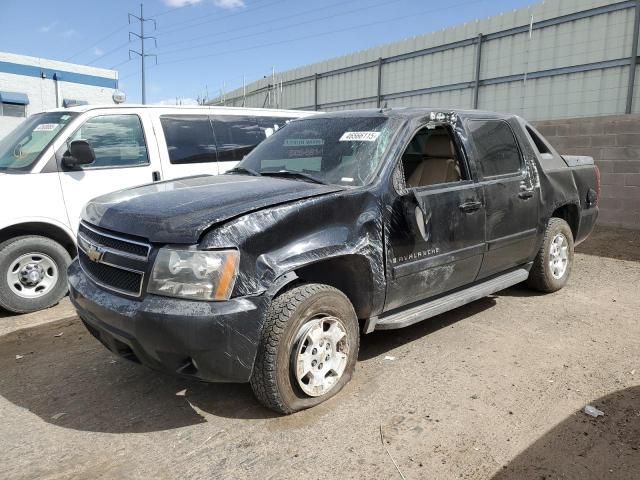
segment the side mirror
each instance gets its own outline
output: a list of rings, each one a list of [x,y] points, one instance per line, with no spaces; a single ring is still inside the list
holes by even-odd
[[[427,231],[427,224],[430,222],[431,212],[427,212],[423,202],[414,192],[410,191],[402,196],[402,200],[403,210],[406,222],[413,235],[421,237],[424,241],[428,242],[430,238],[430,232]]]
[[[62,162],[63,166],[72,169],[84,165],[89,165],[95,161],[95,155],[91,146],[86,140],[74,140],[69,145],[67,152],[63,155]]]

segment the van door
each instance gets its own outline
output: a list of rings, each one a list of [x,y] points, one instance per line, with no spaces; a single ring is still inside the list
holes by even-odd
[[[59,176],[68,217],[72,230],[76,233],[83,206],[91,199],[110,192],[151,182],[162,178],[161,167],[154,142],[147,142],[145,132],[153,132],[147,117],[131,110],[120,109],[116,111],[89,112],[86,119],[66,140],[57,150],[56,154],[59,165]],[[95,160],[92,164],[68,169],[62,163],[62,158],[72,140],[86,140],[91,146],[95,155]]]
[[[154,118],[155,130],[158,134],[158,142],[163,169],[167,179],[171,179],[180,177],[207,174],[215,175],[219,173],[216,150],[216,145],[211,122],[209,116],[205,114],[164,114]]]

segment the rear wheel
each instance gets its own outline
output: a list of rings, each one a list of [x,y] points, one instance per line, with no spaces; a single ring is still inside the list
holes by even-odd
[[[343,293],[330,286],[318,284],[309,284],[294,288],[275,298],[268,310],[261,340],[251,380],[251,385],[255,395],[263,405],[278,412],[288,414],[317,405],[338,393],[350,379],[355,368],[359,345],[358,321],[351,303]]]
[[[28,313],[49,307],[59,302],[67,292],[67,269],[71,261],[69,253],[58,243],[45,237],[37,236],[24,236],[5,241],[0,246],[0,307],[15,313]]]
[[[565,286],[570,275],[574,253],[574,242],[571,229],[565,220],[553,217],[549,220],[542,245],[536,257],[527,281],[528,285],[537,290],[547,293],[557,291]]]

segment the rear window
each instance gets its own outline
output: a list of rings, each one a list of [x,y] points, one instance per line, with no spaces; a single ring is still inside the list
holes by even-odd
[[[480,168],[484,178],[518,173],[521,169],[522,163],[520,152],[514,135],[509,125],[501,120],[470,120],[468,124],[469,132],[477,154]]]
[[[263,140],[285,125],[290,118],[282,117],[219,116],[197,115],[162,115],[160,119],[168,149],[170,163],[175,164],[206,163],[221,161],[238,161],[251,151]]]

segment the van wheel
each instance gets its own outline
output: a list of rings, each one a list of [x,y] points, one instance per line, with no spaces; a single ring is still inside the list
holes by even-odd
[[[49,307],[59,302],[68,291],[67,280],[67,269],[71,261],[69,253],[58,243],[48,238],[40,236],[23,236],[8,240],[0,244],[0,307],[15,313],[28,313]]]
[[[264,406],[284,414],[288,414],[317,405],[338,393],[350,379],[355,368],[359,346],[359,333],[358,322],[353,306],[343,293],[330,286],[318,284],[306,284],[287,291],[274,299],[267,312],[261,340],[250,382],[255,396]]]
[[[543,242],[537,254],[528,278],[527,283],[530,287],[545,293],[555,292],[565,286],[570,275],[574,254],[574,244],[573,235],[570,227],[565,220],[553,217],[548,222]]]

